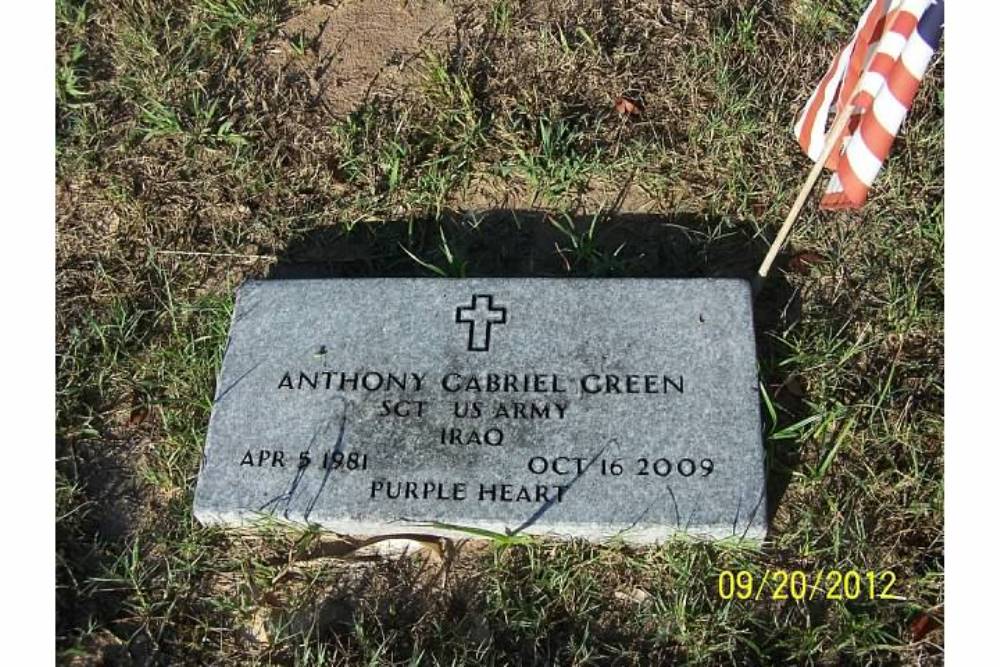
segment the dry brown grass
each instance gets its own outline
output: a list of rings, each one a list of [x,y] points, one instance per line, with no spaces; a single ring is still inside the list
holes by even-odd
[[[67,663],[404,663],[412,661],[515,663],[940,663],[941,631],[915,638],[910,623],[943,603],[943,240],[943,101],[940,63],[934,67],[867,207],[856,213],[819,213],[811,205],[797,227],[790,252],[807,248],[826,261],[777,275],[756,304],[762,383],[775,408],[767,442],[775,504],[772,540],[760,553],[680,542],[645,550],[583,544],[494,545],[463,552],[442,584],[422,560],[343,562],[308,558],[316,534],[267,530],[249,537],[200,528],[191,517],[191,498],[234,286],[243,279],[301,269],[350,275],[749,275],[809,166],[789,134],[794,115],[857,17],[858,2],[611,1],[453,1],[457,35],[446,55],[422,60],[420,85],[340,118],[330,116],[301,67],[276,67],[270,51],[284,23],[311,3],[274,0],[58,1],[57,400],[58,649]],[[715,589],[719,570],[779,568],[893,570],[903,601],[723,602]],[[622,118],[613,105],[623,93],[641,104],[641,113]]]

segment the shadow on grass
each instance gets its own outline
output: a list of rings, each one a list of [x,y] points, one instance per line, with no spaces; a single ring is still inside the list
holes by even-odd
[[[272,251],[277,258],[267,277],[283,279],[349,277],[617,277],[671,278],[714,277],[752,279],[767,250],[768,243],[754,234],[752,225],[691,214],[660,215],[620,213],[579,216],[535,210],[496,209],[475,213],[449,211],[434,218],[315,228],[299,234],[285,248]],[[773,336],[794,323],[800,311],[794,290],[776,270],[755,299],[754,314],[758,354],[763,382],[769,387],[782,387],[781,348]],[[771,519],[785,492],[799,457],[796,451],[768,443],[768,506]],[[793,423],[806,416],[803,405],[782,404],[781,422]]]

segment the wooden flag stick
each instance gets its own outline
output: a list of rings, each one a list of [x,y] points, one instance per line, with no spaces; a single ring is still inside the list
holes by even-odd
[[[758,282],[762,281],[768,274],[772,264],[785,241],[795,221],[799,215],[808,197],[820,175],[827,160],[837,145],[838,141],[854,110],[854,104],[847,104],[835,118],[827,137],[822,153],[812,168],[795,201],[761,265],[758,271]]]

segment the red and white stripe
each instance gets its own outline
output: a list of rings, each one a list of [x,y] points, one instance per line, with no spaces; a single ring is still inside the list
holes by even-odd
[[[862,16],[850,42],[839,52],[817,88],[811,95],[794,127],[795,133],[802,148],[811,159],[815,161],[819,159],[826,141],[826,131],[831,109],[838,111],[843,107],[843,89],[851,90],[857,82],[860,71],[857,54],[864,54],[870,46],[875,29],[884,17],[889,5],[888,0],[872,0]]]
[[[796,134],[804,151],[814,160],[818,158],[827,139],[825,129],[835,94],[837,112],[853,104],[852,118],[825,166],[835,171],[820,204],[821,208],[858,208],[866,201],[868,191],[887,157],[894,139],[911,104],[934,51],[916,32],[918,20],[933,0],[873,0],[862,18],[851,42],[839,55],[804,110],[796,126]],[[809,106],[821,99],[814,113]]]

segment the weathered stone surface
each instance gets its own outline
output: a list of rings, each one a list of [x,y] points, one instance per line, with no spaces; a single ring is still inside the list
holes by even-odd
[[[335,279],[250,282],[239,289],[195,497],[195,515],[203,522],[244,523],[260,517],[312,522],[341,533],[367,535],[413,531],[449,533],[441,524],[510,532],[654,543],[680,530],[696,536],[762,538],[766,530],[765,483],[750,287],[741,280],[549,279]]]

